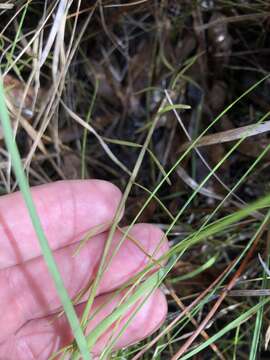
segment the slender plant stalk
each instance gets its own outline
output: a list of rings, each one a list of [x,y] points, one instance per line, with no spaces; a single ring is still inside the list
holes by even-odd
[[[39,241],[43,256],[54,282],[56,290],[60,299],[77,343],[79,349],[84,360],[88,360],[91,358],[88,350],[86,338],[85,338],[71,300],[69,297],[50,248],[45,234],[42,228],[41,223],[34,204],[27,179],[24,173],[21,160],[15,140],[14,140],[8,112],[6,107],[2,77],[0,77],[0,118],[6,144],[8,151],[10,155],[13,168],[15,174],[33,225]]]
[[[84,179],[85,179],[86,175],[86,158],[85,160],[86,155],[87,139],[88,131],[85,127],[84,129],[82,145],[81,164],[81,178]],[[96,98],[99,85],[99,80],[97,79],[96,78],[94,92],[92,97],[88,113],[87,112],[86,123],[89,124],[92,114]]]

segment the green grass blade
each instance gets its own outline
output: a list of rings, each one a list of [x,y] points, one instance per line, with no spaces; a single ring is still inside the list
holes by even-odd
[[[175,277],[170,280],[167,281],[172,284],[189,279],[193,278],[194,277],[208,269],[214,265],[218,257],[218,255],[216,255],[212,257],[206,262],[205,263],[194,270],[192,271],[177,277]]]
[[[253,335],[250,352],[249,356],[249,360],[255,360],[258,358],[260,349],[261,331],[263,322],[264,306],[262,306],[257,313],[256,320],[255,322]],[[267,282],[268,284],[267,275],[265,271],[263,273],[262,289],[268,288],[267,287]],[[267,266],[269,266],[269,254],[267,254]],[[260,301],[261,303],[265,298],[266,297],[262,297],[261,296]],[[268,220],[269,222],[270,212],[268,212]]]
[[[84,179],[86,178],[86,155],[87,139],[88,131],[85,127],[84,130],[82,144],[81,163],[81,178]],[[99,85],[99,81],[100,80],[96,79],[95,83],[94,92],[91,101],[89,109],[87,115],[86,119],[86,123],[89,124],[92,114],[96,98],[98,90]]]
[[[135,291],[135,292],[128,297],[125,302],[120,305],[110,314],[99,323],[91,332],[87,337],[88,345],[90,349],[92,348],[100,336],[113,324],[129,310],[132,305],[133,305],[142,298],[147,298],[153,291],[155,289],[159,286],[161,278],[163,277],[164,270],[159,270],[158,272],[152,275],[141,284]],[[79,360],[79,354],[74,352],[73,359],[75,360]]]
[[[237,360],[236,355],[237,357],[236,353],[237,355],[237,348],[239,341],[240,326],[241,328],[240,324],[238,327],[237,325],[234,341],[234,345],[233,356],[233,360]]]
[[[0,118],[6,144],[9,153],[11,158],[13,169],[29,213],[32,223],[37,235],[44,258],[52,277],[59,297],[63,306],[66,315],[68,319],[75,338],[79,349],[84,360],[90,359],[87,343],[83,333],[78,319],[72,303],[64,286],[63,281],[59,272],[44,232],[42,228],[40,220],[37,214],[30,190],[28,182],[24,173],[20,157],[16,143],[14,140],[8,112],[6,107],[4,93],[2,78],[0,78]]]
[[[253,212],[260,209],[267,208],[270,206],[270,194],[267,195],[242,209],[234,213],[224,217],[216,222],[213,223],[206,227],[198,234],[196,233],[192,235],[185,239],[183,239],[181,243],[177,244],[171,248],[167,255],[170,255],[178,251],[180,251],[190,246],[198,243],[207,237],[212,236],[224,230],[229,226],[247,217]]]
[[[126,313],[126,311],[142,297],[147,298],[160,284],[174,265],[177,260],[172,258],[171,260],[165,268],[158,271],[158,272],[151,276],[138,286],[134,293],[122,304],[118,307],[107,317],[96,326],[87,337],[89,347],[91,348],[101,335],[115,322]],[[221,221],[221,220],[216,224],[212,224],[202,232],[198,238],[194,239],[187,244],[183,240],[183,244],[179,244],[172,248],[172,250],[167,253],[166,256],[172,256],[176,249],[178,253],[182,249],[184,250],[187,246],[191,246],[204,238],[217,233],[228,226],[228,225],[248,216],[256,209],[268,207],[270,203],[270,196],[268,195],[243,209],[238,211],[234,214],[227,216]],[[232,328],[230,328],[231,323],[228,326],[218,333],[220,337],[224,335],[223,330],[229,331],[240,324],[236,321]],[[262,304],[260,303],[253,308],[243,315],[248,314],[243,320],[241,315],[241,321],[246,320],[250,315],[252,309],[259,309]],[[78,354],[76,351],[73,355],[73,360],[78,360]],[[216,340],[210,341],[213,338],[210,338],[207,343],[208,345]],[[144,270],[145,274],[149,269],[148,267]]]
[[[29,3],[26,3],[21,17],[20,21],[18,25],[18,29],[15,38],[12,43],[12,47],[10,53],[7,53],[6,56],[9,60],[10,58],[10,62],[12,62],[13,58],[17,43],[18,43],[19,35],[20,37],[22,26],[23,28],[23,23],[26,17],[26,15],[28,8]],[[5,71],[6,69],[7,71],[8,63],[9,62],[7,62]]]
[[[211,344],[212,344],[228,332],[239,326],[242,323],[246,321],[253,315],[263,306],[270,301],[270,297],[262,301],[245,312],[214,335],[193,350],[188,353],[182,357],[181,356],[181,360],[185,360],[191,358],[206,348]]]
[[[162,186],[167,180],[177,167],[185,158],[196,145],[196,144],[208,131],[210,129],[231,109],[239,102],[244,98],[263,82],[270,77],[270,74],[267,75],[254,84],[250,87],[242,94],[222,111],[210,124],[207,128],[203,130],[201,134],[197,137],[187,149],[177,160],[162,179],[157,185],[138,212],[134,218],[127,231],[128,232],[136,222],[150,202],[157,193]],[[264,116],[261,120],[262,121],[264,120]],[[215,172],[215,168],[212,172],[213,173]],[[174,225],[172,224],[171,228]],[[204,185],[200,184],[202,186]]]
[[[158,113],[161,114],[165,114],[167,112],[174,110],[182,110],[191,109],[191,106],[183,104],[175,104],[173,105],[168,105],[163,108],[160,109]]]

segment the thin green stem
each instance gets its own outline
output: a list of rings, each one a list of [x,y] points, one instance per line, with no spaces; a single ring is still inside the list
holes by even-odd
[[[13,138],[13,134],[8,113],[6,106],[2,78],[0,78],[0,118],[7,148],[10,155],[13,168],[15,174],[33,225],[37,235],[44,259],[47,265],[49,271],[53,279],[55,287],[62,304],[77,343],[79,349],[84,360],[88,360],[91,359],[88,349],[86,339],[84,335],[71,300],[68,295],[67,291],[65,287],[47,240],[34,204],[31,194],[29,185],[23,169],[17,145]]]

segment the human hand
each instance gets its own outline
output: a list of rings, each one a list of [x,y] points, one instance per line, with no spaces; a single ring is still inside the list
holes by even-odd
[[[41,254],[40,248],[21,194],[17,192],[0,198],[0,307],[1,311],[0,322],[0,359],[5,360],[47,360],[51,354],[71,342],[73,338],[65,316],[55,317],[61,306],[53,283]],[[63,181],[33,188],[32,193],[42,224],[70,297],[73,298],[94,278],[107,236],[107,232],[121,197],[120,191],[113,185],[105,181],[93,180],[81,181]],[[112,292],[145,267],[149,260],[140,248],[127,238],[109,266],[102,279],[94,302],[93,309],[106,302]],[[117,341],[115,348],[121,348],[138,341],[149,335],[159,327],[165,318],[167,310],[166,299],[158,289],[149,298]],[[159,250],[155,252],[163,234],[157,227],[149,224],[139,224],[134,226],[130,233],[147,253],[157,259],[168,250],[167,241],[163,242]],[[87,328],[87,333],[112,311],[123,295],[119,294],[102,309]],[[100,233],[87,241],[78,254],[74,256],[78,243],[89,230],[98,228]],[[97,342],[93,350],[95,354],[100,353],[110,338],[110,329]],[[118,243],[122,236],[120,231],[114,235],[113,246]],[[82,312],[85,298],[76,307],[79,316]],[[120,324],[126,323],[124,318]]]

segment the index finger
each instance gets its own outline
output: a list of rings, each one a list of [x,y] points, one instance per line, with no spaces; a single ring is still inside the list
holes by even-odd
[[[121,198],[121,192],[117,187],[107,181],[97,180],[76,180],[72,181],[61,181],[35,187],[31,190],[34,202],[44,230],[52,251],[65,246],[77,240],[90,229],[97,227],[96,234],[107,229],[112,221]],[[19,192],[0,197],[0,269],[18,264],[41,255],[41,250],[27,210],[22,196]]]

